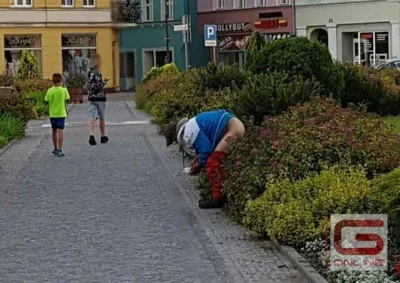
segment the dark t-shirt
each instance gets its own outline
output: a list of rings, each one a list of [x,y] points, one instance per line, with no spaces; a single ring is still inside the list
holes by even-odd
[[[106,82],[103,80],[102,75],[100,71],[94,68],[90,68],[90,69],[87,75],[86,86],[87,86],[88,98],[89,101],[106,101],[106,97],[104,89]]]

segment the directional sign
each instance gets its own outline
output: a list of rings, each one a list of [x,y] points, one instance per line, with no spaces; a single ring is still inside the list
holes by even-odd
[[[204,34],[205,46],[208,47],[213,47],[217,46],[217,26],[215,25],[205,25],[204,28]]]
[[[188,30],[188,25],[186,24],[182,24],[184,25],[175,25],[174,27],[174,31],[184,31]]]

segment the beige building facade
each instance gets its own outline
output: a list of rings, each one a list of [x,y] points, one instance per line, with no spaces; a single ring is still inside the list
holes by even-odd
[[[328,47],[334,59],[345,62],[351,62],[362,65],[369,66],[384,60],[400,58],[400,29],[399,24],[400,6],[399,1],[389,0],[315,0],[296,0],[296,30],[297,36],[304,36],[325,43]]]

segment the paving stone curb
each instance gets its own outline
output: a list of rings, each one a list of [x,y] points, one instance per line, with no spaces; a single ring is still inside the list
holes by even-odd
[[[324,278],[311,266],[307,260],[303,257],[293,248],[289,246],[285,246],[280,244],[277,240],[271,239],[272,244],[284,255],[289,259],[295,269],[297,269],[309,283],[328,283],[328,281]]]
[[[18,138],[14,138],[16,139],[11,140],[4,148],[0,149],[0,157],[13,145],[17,142]]]

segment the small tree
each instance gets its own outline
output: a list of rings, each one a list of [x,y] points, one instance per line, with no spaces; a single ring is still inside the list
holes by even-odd
[[[261,34],[257,32],[253,32],[249,39],[248,43],[247,44],[247,53],[246,66],[250,68],[253,64],[255,60],[256,55],[261,51],[264,46],[265,46],[266,42],[264,38]]]
[[[40,78],[40,74],[38,64],[37,58],[35,57],[33,53],[25,49],[24,49],[21,56],[17,75],[17,79],[23,79],[21,80],[31,79],[35,79]]]

